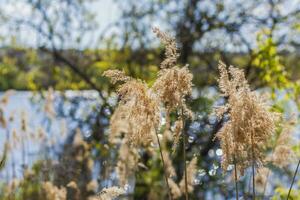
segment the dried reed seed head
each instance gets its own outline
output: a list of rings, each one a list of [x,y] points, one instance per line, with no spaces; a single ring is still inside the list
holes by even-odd
[[[220,145],[223,152],[223,154],[221,162],[222,167],[224,170],[225,173],[229,165],[233,162],[234,162],[232,156],[230,155],[234,155],[234,148],[232,148],[234,145],[233,140],[234,142],[233,136],[230,131],[232,130],[231,125],[232,124],[225,124],[219,131],[217,134],[217,137],[220,141]]]
[[[255,177],[255,182],[257,186],[257,189],[261,191],[259,192],[263,192],[263,190],[267,182],[268,176],[269,176],[271,172],[268,168],[262,167],[263,168],[259,168]]]
[[[87,184],[86,189],[86,190],[92,192],[97,190],[98,186],[98,185],[97,181],[93,180],[92,180]]]
[[[153,86],[153,90],[157,93],[160,98],[160,99],[166,106],[170,111],[180,108],[186,107],[185,104],[185,97],[191,94],[192,90],[192,82],[193,76],[190,72],[187,67],[180,68],[176,67],[172,67],[174,68],[166,69],[162,69],[159,73],[158,77]]]
[[[146,84],[139,80],[131,79],[130,81],[126,82],[119,87],[117,91],[120,98],[120,101],[117,108],[112,117],[110,122],[112,134],[114,136],[120,136],[121,131],[127,134],[125,136],[132,145],[142,145],[147,146],[152,142],[156,143],[155,136],[155,130],[159,127],[160,121],[160,112],[159,103],[158,99],[154,93]],[[115,139],[111,136],[110,139],[112,141]]]
[[[83,137],[82,134],[81,130],[78,128],[77,128],[75,132],[74,141],[73,139],[73,144],[76,148],[77,145],[77,147],[79,146],[83,146],[87,147],[87,143],[85,142]]]
[[[63,187],[59,188],[54,185],[50,182],[43,182],[42,185],[42,190],[44,191],[45,197],[46,200],[66,200],[67,194],[66,189]]]
[[[175,66],[179,55],[176,43],[175,38],[171,36],[167,33],[160,31],[160,29],[154,26],[153,31],[156,35],[161,41],[161,42],[165,47],[166,50],[165,55],[166,58],[164,60],[161,64],[161,68],[164,69],[169,68]]]
[[[74,181],[72,181],[68,183],[67,186],[67,187],[75,189],[78,189],[77,183]]]
[[[183,102],[182,107],[182,114],[188,118],[189,119],[194,120],[195,118],[193,111],[189,108],[188,107],[185,102],[184,104]]]
[[[116,198],[121,195],[125,194],[125,190],[119,187],[113,186],[115,187],[105,188],[98,194],[98,199],[101,200],[114,200],[112,199]]]
[[[177,58],[179,57],[179,53],[177,51],[176,43],[175,39],[168,34],[159,30],[158,28],[153,28],[153,31],[165,46],[166,51],[165,52],[165,58],[161,64],[161,69],[158,75],[158,77],[153,86],[154,91],[158,93],[161,101],[166,105],[167,109],[171,111],[179,108],[184,109],[184,114],[187,114],[187,116],[191,116],[191,112],[187,108],[185,102],[185,97],[191,93],[192,89],[192,80],[193,76],[188,70],[187,66],[180,68],[176,66]]]
[[[220,75],[219,86],[223,96],[228,98],[227,104],[216,111],[219,116],[228,113],[229,119],[223,126],[217,134],[217,138],[219,138],[221,142],[221,147],[223,151],[222,166],[225,171],[229,164],[234,164],[236,161],[241,174],[251,164],[252,154],[252,143],[253,145],[254,154],[256,165],[261,166],[265,160],[265,155],[263,154],[263,150],[266,145],[269,138],[272,137],[275,132],[276,124],[279,114],[269,111],[270,109],[262,99],[256,93],[251,91],[249,86],[245,78],[242,70],[230,66],[228,71],[224,64],[220,62],[219,67]]]
[[[174,137],[172,148],[172,151],[174,154],[179,143],[181,134],[183,129],[183,122],[181,118],[179,118],[179,119],[175,121],[174,128],[173,138]]]
[[[54,104],[55,96],[54,91],[52,87],[49,87],[47,92],[46,95],[44,109],[45,113],[47,114],[49,118],[53,118],[54,117],[56,113],[55,112]]]
[[[130,80],[131,79],[128,75],[127,77],[124,71],[116,70],[105,70],[107,71],[103,72],[103,76],[108,77],[106,78],[110,78],[112,84],[115,84],[120,81],[121,82],[126,82]]]
[[[121,186],[125,186],[128,182],[128,179],[132,176],[133,176],[136,171],[138,167],[139,155],[137,149],[129,146],[127,141],[124,138],[121,145],[121,146],[119,150],[119,155],[117,164],[116,168],[117,176],[118,174],[119,183]]]
[[[168,151],[166,150],[162,150],[162,152],[165,164],[166,173],[167,177],[176,177],[176,172],[173,166],[173,164]]]
[[[193,192],[194,188],[194,183],[195,177],[197,173],[197,157],[194,157],[190,162],[187,167],[187,185],[188,191],[189,193]],[[183,194],[184,192],[185,194],[185,173],[181,181],[180,180],[179,186]]]
[[[270,161],[275,165],[281,168],[285,167],[289,164],[294,160],[296,156],[292,148],[294,144],[293,145],[293,140],[292,135],[295,128],[296,119],[294,115],[292,117],[284,122],[282,126],[282,130],[279,134],[278,139],[277,137],[276,143],[273,154],[272,154],[270,158],[268,158],[268,161]]]
[[[281,168],[282,168],[288,165],[292,162],[294,157],[295,157],[294,153],[291,148],[290,146],[285,145],[281,145],[276,148],[275,149],[273,156],[272,163],[277,166]]]
[[[127,134],[130,128],[128,123],[127,120],[127,113],[126,115],[127,109],[125,105],[118,105],[118,106],[115,110],[110,119],[110,127],[109,142],[112,144],[117,144],[121,142],[122,138],[122,134]]]
[[[173,133],[168,129],[166,129],[165,131],[164,129],[162,141],[164,147],[165,146],[166,146],[168,141],[172,141],[173,139]]]
[[[182,195],[182,193],[179,187],[173,180],[174,179],[168,178],[169,188],[170,186],[171,194],[173,199],[179,199]]]
[[[189,193],[193,192],[194,188],[194,181],[196,176],[197,170],[197,157],[194,157],[190,162],[187,167],[187,183],[188,193]],[[168,178],[168,181],[171,192],[173,199],[177,199],[181,197],[185,192],[185,174],[184,174],[178,186],[171,178]]]
[[[221,91],[223,96],[229,96],[236,92],[238,91],[236,90],[250,90],[249,86],[245,78],[243,70],[241,70],[232,66],[231,65],[227,71],[227,69],[226,65],[222,62],[220,60],[218,67],[220,74],[220,78],[218,79],[219,87],[220,91]]]

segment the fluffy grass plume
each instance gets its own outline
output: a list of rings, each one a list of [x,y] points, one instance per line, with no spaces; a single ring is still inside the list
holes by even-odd
[[[168,110],[171,111],[175,109],[179,109],[183,108],[186,114],[191,115],[191,111],[187,109],[185,102],[185,97],[191,94],[193,85],[192,82],[193,77],[192,73],[188,70],[187,65],[181,68],[177,66],[177,59],[179,56],[176,45],[175,39],[168,34],[161,31],[157,28],[154,28],[153,31],[165,46],[166,50],[165,54],[165,58],[161,64],[161,69],[159,72],[158,77],[153,86],[153,88],[158,94],[161,100],[165,105]]]
[[[253,159],[257,166],[262,166],[265,160],[264,149],[268,140],[272,137],[275,132],[275,126],[279,116],[278,113],[271,112],[269,106],[265,103],[264,99],[253,91],[252,92],[245,78],[243,70],[231,66],[227,69],[226,65],[221,62],[219,64],[220,77],[218,81],[220,90],[222,94],[227,100],[227,104],[215,110],[219,118],[227,114],[229,118],[217,134],[217,138],[220,140],[222,149],[224,153],[222,159],[222,166],[225,171],[230,164],[236,164],[242,176],[245,169],[252,165]]]
[[[45,200],[66,200],[67,194],[67,192],[65,188],[64,187],[60,188],[59,188],[55,186],[50,182],[43,182],[42,184],[42,188],[43,192],[45,195]]]
[[[113,186],[115,187],[105,188],[99,193],[97,198],[100,200],[114,200],[112,199],[116,198],[121,195],[125,194],[125,190],[119,187]]]
[[[114,138],[118,136],[123,132],[129,143],[135,146],[143,145],[144,146],[148,146],[152,142],[156,142],[155,137],[155,133],[160,123],[160,117],[159,102],[156,97],[152,90],[143,81],[131,78],[125,76],[123,72],[116,70],[111,70],[104,72],[103,76],[109,77],[114,84],[119,81],[122,82],[117,91],[120,99],[118,106],[115,111],[110,121],[110,126],[111,134],[110,138]]]

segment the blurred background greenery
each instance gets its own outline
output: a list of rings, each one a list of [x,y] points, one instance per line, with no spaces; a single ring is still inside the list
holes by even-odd
[[[0,90],[30,91],[30,102],[40,112],[45,112],[44,120],[40,126],[46,130],[44,134],[48,141],[37,150],[39,157],[31,161],[14,161],[13,156],[7,152],[6,164],[1,171],[0,199],[44,199],[41,181],[50,181],[57,187],[63,186],[68,188],[68,199],[86,199],[104,187],[114,185],[117,181],[113,169],[116,159],[117,146],[109,146],[107,139],[109,119],[116,102],[114,89],[101,74],[106,70],[114,68],[124,70],[128,75],[146,80],[150,85],[157,74],[158,67],[163,58],[164,52],[151,30],[153,26],[157,26],[175,36],[181,53],[179,62],[188,65],[194,75],[194,92],[188,103],[197,116],[194,122],[188,122],[185,128],[189,135],[188,156],[198,155],[199,177],[195,191],[192,195],[192,199],[230,199],[234,197],[234,188],[227,175],[222,174],[219,164],[221,154],[218,142],[212,139],[223,123],[210,114],[213,106],[223,103],[216,91],[217,71],[217,64],[220,59],[225,63],[243,68],[247,78],[253,89],[271,91],[274,109],[288,115],[293,111],[298,115],[300,66],[300,0],[153,0],[50,0],[1,0],[0,5]],[[163,187],[162,170],[159,166],[159,161],[151,161],[146,153],[142,157],[147,169],[141,168],[131,182],[126,199],[165,199],[166,192],[161,193]],[[291,163],[290,167],[283,170],[275,169],[276,173],[270,179],[266,199],[284,197],[295,166]],[[7,93],[3,93],[1,103],[1,120],[5,121],[0,129],[6,137],[0,137],[4,149],[4,143],[13,138],[14,129],[9,126],[10,114],[5,112]],[[66,137],[55,134],[62,128],[48,128],[53,125],[52,121],[66,121]],[[249,184],[246,178],[241,180],[241,188],[240,195],[247,198]],[[182,172],[183,166],[178,153],[173,157],[178,173]],[[72,193],[72,188],[67,186],[72,180],[80,189],[80,194]],[[6,183],[18,179],[18,187],[13,188],[13,184],[8,189]],[[19,141],[23,154],[30,153],[23,144]],[[19,121],[20,131],[27,132],[23,127],[25,119]],[[95,182],[96,187],[92,188],[85,187]],[[50,141],[54,133],[57,142]],[[295,189],[294,199],[300,198]],[[86,93],[79,92],[79,90],[92,90]],[[14,145],[9,145],[8,152],[12,150]],[[20,98],[20,108],[25,100]],[[23,119],[21,114],[14,117]],[[17,168],[21,173],[14,173]],[[9,100],[17,97],[11,95]],[[295,147],[296,153],[300,149]]]

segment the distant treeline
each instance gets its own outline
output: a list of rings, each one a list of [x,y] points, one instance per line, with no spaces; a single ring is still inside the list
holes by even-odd
[[[101,75],[107,68],[115,68],[124,70],[129,74],[134,77],[144,78],[150,84],[155,76],[162,58],[163,54],[160,48],[135,50],[128,48],[109,50],[66,50],[54,52],[48,49],[16,48],[2,48],[0,51],[0,90],[14,89],[19,90],[35,90],[46,89],[50,87],[59,90],[71,89],[75,90],[86,89],[94,89],[98,90],[107,89],[108,85],[106,81]],[[218,52],[194,52],[189,58],[190,67],[194,74],[194,84],[199,87],[211,86],[216,84],[215,78],[217,71],[217,62],[224,57]],[[227,53],[225,63],[244,67],[249,80],[253,79],[253,83],[258,80],[254,78],[259,74],[259,68],[255,64],[255,59],[248,54]],[[299,64],[300,53],[295,53],[281,52],[277,54],[280,58],[280,62],[293,81],[300,77],[300,62]],[[255,82],[258,86],[262,84]]]

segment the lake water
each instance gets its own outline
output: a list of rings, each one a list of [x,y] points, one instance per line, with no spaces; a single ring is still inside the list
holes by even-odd
[[[23,165],[30,166],[38,159],[46,156],[54,156],[59,152],[62,145],[66,140],[70,129],[71,131],[78,127],[78,122],[88,117],[92,111],[100,102],[99,97],[95,91],[67,91],[63,94],[56,92],[43,92],[45,98],[41,98],[43,94],[26,91],[13,91],[8,93],[1,92],[0,97],[1,101],[0,105],[6,125],[0,127],[0,154],[1,156],[5,145],[9,140],[9,152],[5,169],[0,172],[0,179],[9,180],[14,177],[19,177],[22,175]],[[90,132],[88,127],[81,126],[83,132],[87,137]],[[59,113],[55,113],[58,107],[63,108]],[[3,102],[4,97],[5,101]]]

